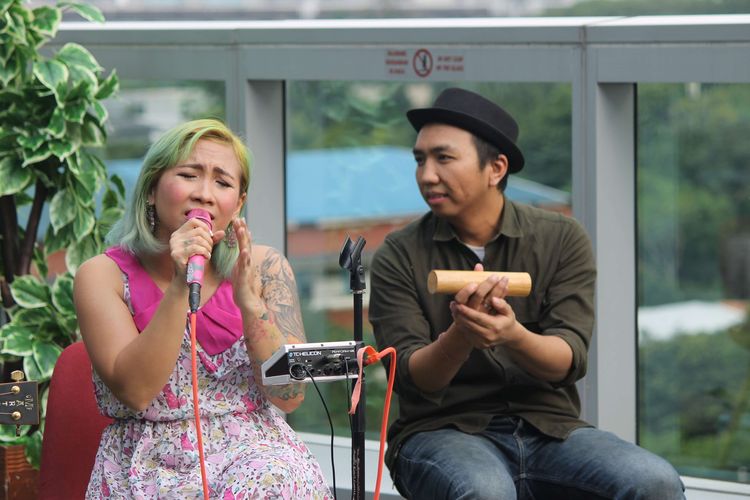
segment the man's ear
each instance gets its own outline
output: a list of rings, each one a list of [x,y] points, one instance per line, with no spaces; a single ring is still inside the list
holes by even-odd
[[[491,186],[496,187],[508,173],[509,164],[507,156],[503,154],[499,154],[489,165],[491,169],[489,182]]]

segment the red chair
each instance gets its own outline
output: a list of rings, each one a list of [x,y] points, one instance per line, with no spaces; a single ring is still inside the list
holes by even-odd
[[[103,429],[113,420],[100,414],[95,400],[91,364],[83,342],[77,342],[64,349],[57,362],[50,383],[42,448],[39,482],[39,500],[62,499],[66,500],[83,499],[85,494]]]

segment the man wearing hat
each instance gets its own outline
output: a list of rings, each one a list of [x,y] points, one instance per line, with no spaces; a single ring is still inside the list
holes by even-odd
[[[389,235],[373,257],[369,314],[379,349],[394,345],[397,351],[396,391],[399,399],[399,417],[389,428],[386,461],[399,491],[410,499],[617,498],[667,500],[685,498],[678,474],[668,462],[639,447],[593,427],[580,419],[580,400],[574,383],[585,375],[594,319],[595,266],[590,242],[583,228],[571,218],[511,201],[503,195],[509,173],[521,171],[525,159],[516,144],[519,130],[514,119],[496,104],[471,91],[453,88],[442,91],[431,108],[409,110],[407,117],[419,134],[414,147],[417,184],[431,211],[405,227]],[[490,278],[480,284],[468,284],[454,296],[428,293],[428,273],[441,269],[528,272],[534,283],[529,297],[506,297],[507,281]]]

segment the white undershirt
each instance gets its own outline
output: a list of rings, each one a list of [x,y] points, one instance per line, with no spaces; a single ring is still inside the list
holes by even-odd
[[[474,253],[476,254],[481,263],[483,261],[485,254],[485,247],[483,246],[475,246],[467,244],[463,242],[460,242],[463,244],[468,248]]]

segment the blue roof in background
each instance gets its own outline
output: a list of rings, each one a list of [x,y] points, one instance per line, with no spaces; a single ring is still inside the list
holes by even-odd
[[[418,191],[415,178],[415,163],[411,149],[383,146],[370,147],[300,151],[289,153],[287,160],[287,218],[290,223],[305,224],[328,220],[359,218],[389,218],[414,215],[426,212],[428,208]],[[568,204],[571,196],[567,193],[514,175],[509,178],[506,194],[510,199],[534,205],[555,204]]]
[[[416,187],[414,176],[414,160],[411,151],[404,148],[384,147],[365,147],[359,148],[310,150],[289,153],[287,159],[287,219],[290,223],[307,224],[323,220],[362,218],[390,218],[424,212],[427,208]]]
[[[384,146],[314,150],[290,152],[287,157],[287,218],[290,224],[304,224],[358,218],[391,218],[416,215],[427,211],[428,207],[419,194],[414,176],[414,159],[410,149]],[[510,177],[506,195],[513,200],[536,205],[569,203],[570,194],[515,176]],[[124,181],[129,196],[141,167],[141,159],[127,160],[110,160],[106,162],[110,172],[118,174]]]

